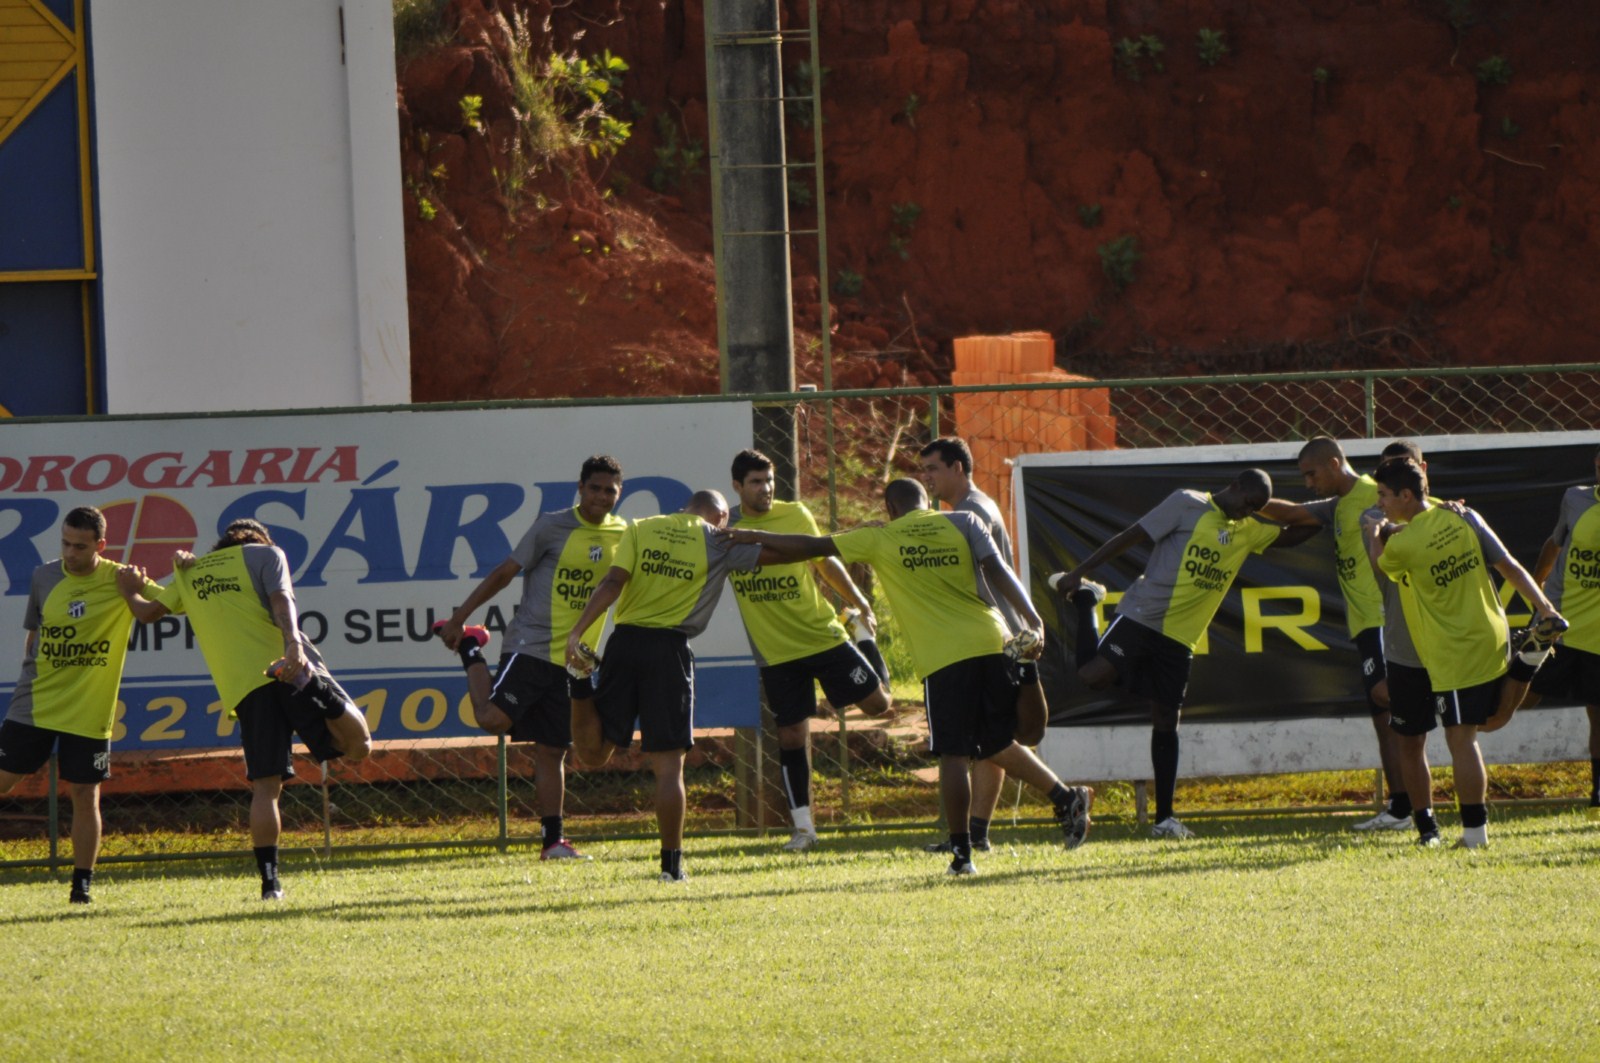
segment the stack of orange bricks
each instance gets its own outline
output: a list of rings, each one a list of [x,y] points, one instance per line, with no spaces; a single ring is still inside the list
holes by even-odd
[[[1069,389],[956,394],[954,398],[956,433],[966,440],[974,453],[974,483],[1009,511],[1010,471],[1005,462],[1022,454],[1116,448],[1116,419],[1111,415],[1109,390],[1102,388],[1073,388]],[[1055,340],[1045,332],[1022,332],[1004,336],[973,336],[954,339],[955,366],[950,378],[953,386],[1054,383],[1089,380],[1055,368]]]

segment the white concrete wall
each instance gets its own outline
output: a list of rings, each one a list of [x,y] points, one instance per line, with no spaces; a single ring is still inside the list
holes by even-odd
[[[337,0],[274,0],[269,4],[206,0],[114,0],[92,4],[91,16],[108,410],[115,413],[350,405],[410,401],[410,370],[390,0],[345,0],[343,49]]]

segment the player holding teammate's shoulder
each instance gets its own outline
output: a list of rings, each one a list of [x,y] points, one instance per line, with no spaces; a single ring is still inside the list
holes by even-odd
[[[1412,807],[1401,772],[1397,738],[1389,724],[1390,693],[1384,655],[1384,593],[1369,558],[1363,534],[1363,518],[1377,510],[1377,484],[1371,475],[1357,475],[1339,443],[1330,437],[1319,436],[1307,441],[1298,454],[1298,469],[1317,500],[1299,505],[1273,500],[1260,513],[1269,520],[1293,522],[1309,517],[1333,531],[1333,552],[1338,583],[1345,606],[1347,629],[1359,655],[1360,677],[1366,696],[1389,797],[1386,805],[1375,817],[1353,824],[1356,830],[1404,830],[1409,827]]]
[[[847,632],[820,592],[820,578],[854,609],[865,633],[875,632],[876,622],[871,606],[837,557],[810,563],[764,565],[749,573],[732,572],[729,577],[760,673],[763,689],[776,721],[780,764],[794,830],[784,850],[805,851],[818,842],[810,805],[809,720],[817,711],[815,686],[819,681],[829,703],[841,710],[855,704],[873,716],[887,711],[891,702],[885,681]],[[730,470],[738,503],[730,513],[729,527],[816,536],[819,527],[803,502],[775,500],[774,463],[761,452],[747,449],[736,454]]]
[[[1255,514],[1271,501],[1272,481],[1263,470],[1249,468],[1225,488],[1212,494],[1179,489],[1071,570],[1050,576],[1049,585],[1073,603],[1079,616],[1076,652],[1079,677],[1093,690],[1107,689],[1122,681],[1150,703],[1152,715],[1151,754],[1157,806],[1153,837],[1184,840],[1193,833],[1174,816],[1173,804],[1179,761],[1178,727],[1195,649],[1247,557],[1268,548],[1298,545],[1319,531],[1314,520],[1286,528],[1256,519]],[[1096,611],[1105,588],[1084,579],[1086,573],[1136,547],[1148,544],[1151,549],[1144,570],[1119,601],[1117,616],[1101,639]]]
[[[32,575],[23,626],[27,632],[22,670],[0,729],[0,794],[9,793],[24,778],[37,772],[56,751],[61,779],[67,782],[73,808],[72,829],[74,867],[69,898],[72,903],[90,903],[92,879],[101,837],[98,788],[110,775],[109,757],[118,691],[134,616],[125,605],[116,583],[121,566],[104,557],[106,522],[98,508],[84,506],[69,511],[61,527],[61,557],[38,566]],[[160,587],[144,580],[142,586],[154,595]]]
[[[512,741],[533,743],[535,783],[541,816],[542,842],[540,859],[586,859],[564,836],[564,765],[572,740],[572,717],[592,713],[592,678],[570,675],[565,665],[567,639],[591,592],[610,567],[626,524],[612,512],[622,493],[622,470],[615,458],[597,454],[582,462],[577,506],[539,515],[509,557],[488,574],[449,618],[434,625],[446,646],[459,653],[466,674],[476,723],[491,734],[507,734]],[[483,651],[490,637],[485,627],[464,626],[478,608],[490,601],[520,575],[522,579],[521,598],[508,629],[492,686]],[[579,634],[587,646],[597,646],[604,618]]]
[[[974,874],[970,829],[971,791],[968,774],[971,759],[990,759],[1051,798],[1068,848],[1081,844],[1089,830],[1092,793],[1087,787],[1066,787],[1030,749],[1015,742],[1017,689],[1013,663],[1005,654],[1008,642],[1005,621],[979,594],[979,573],[1018,610],[1033,638],[1029,652],[1035,658],[1042,647],[1042,620],[979,520],[968,512],[935,512],[921,483],[904,478],[890,483],[883,494],[890,523],[821,537],[737,529],[729,534],[734,541],[760,544],[762,563],[791,562],[828,556],[872,564],[899,622],[918,675],[924,679],[931,751],[940,758],[940,789],[951,834],[951,875]]]
[[[681,512],[645,518],[627,525],[608,572],[595,589],[568,635],[566,651],[569,668],[587,668],[582,638],[615,602],[614,629],[605,648],[592,713],[580,714],[574,702],[573,738],[581,760],[594,766],[603,765],[617,749],[628,749],[637,723],[641,745],[656,778],[656,807],[661,838],[661,880],[683,882],[682,842],[686,803],[683,776],[685,753],[693,746],[694,657],[688,641],[703,632],[713,614],[729,571],[752,571],[758,564],[759,550],[734,546],[713,533],[727,522],[728,506],[718,491],[699,491],[692,496]]]

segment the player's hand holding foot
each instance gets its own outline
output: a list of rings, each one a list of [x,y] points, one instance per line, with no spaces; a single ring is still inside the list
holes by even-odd
[[[458,649],[463,633],[463,625],[452,616],[433,625],[433,632],[440,637],[447,649],[454,651]]]

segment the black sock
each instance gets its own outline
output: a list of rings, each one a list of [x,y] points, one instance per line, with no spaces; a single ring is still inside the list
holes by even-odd
[[[1151,755],[1156,795],[1156,805],[1155,822],[1159,823],[1173,816],[1173,804],[1179,759],[1179,737],[1176,731],[1153,730],[1151,737]]]
[[[682,857],[683,853],[681,849],[666,849],[661,849],[660,861],[661,871],[674,877],[680,877],[682,873]]]
[[[263,885],[275,887],[278,881],[278,845],[258,846],[253,849]]]
[[[1398,818],[1406,818],[1411,815],[1412,805],[1408,792],[1391,790],[1390,794],[1387,812],[1392,816]]]
[[[1078,622],[1075,640],[1075,664],[1079,669],[1097,657],[1100,638],[1097,612],[1093,596],[1082,590],[1074,594],[1072,599],[1078,615]]]
[[[1591,783],[1590,806],[1600,806],[1600,758],[1591,758]]]
[[[1421,836],[1438,833],[1439,828],[1431,807],[1420,809],[1414,809],[1412,813],[1413,822]]]
[[[541,817],[542,837],[542,846],[547,847],[555,844],[561,840],[563,835],[563,817],[559,815]]]
[[[72,875],[71,893],[87,895],[90,891],[93,874],[93,869],[74,868]]]
[[[1071,791],[1062,783],[1058,781],[1049,792],[1047,796],[1058,811],[1063,809],[1071,802]]]
[[[482,663],[487,665],[481,648],[476,641],[463,638],[459,644],[457,651],[464,669],[468,670],[475,664]]]
[[[990,824],[990,820],[978,817],[969,817],[969,833],[970,841],[974,844],[987,841]]]
[[[972,849],[972,835],[968,833],[957,833],[951,832],[950,839],[953,862],[957,863],[970,862]]]
[[[857,642],[856,646],[877,674],[883,687],[887,689],[891,684],[891,679],[889,671],[874,639],[868,639]]]
[[[1472,828],[1485,826],[1487,821],[1487,804],[1460,804],[1461,825],[1465,828]]]
[[[802,747],[797,749],[779,749],[778,755],[789,803],[791,809],[810,807],[810,791],[811,771],[806,749]]]

